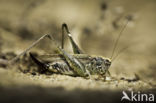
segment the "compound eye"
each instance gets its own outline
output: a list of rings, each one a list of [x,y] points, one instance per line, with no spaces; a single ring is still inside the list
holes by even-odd
[[[99,66],[101,65],[101,62],[97,61],[96,65]]]
[[[106,62],[110,62],[107,58],[106,61]]]

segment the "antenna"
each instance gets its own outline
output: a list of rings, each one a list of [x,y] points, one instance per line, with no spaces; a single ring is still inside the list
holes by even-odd
[[[110,59],[112,59],[113,56],[115,52],[117,45],[122,34],[122,33],[128,24],[129,20],[128,18],[127,21],[121,30],[116,40],[114,45],[112,54]]]
[[[122,53],[127,49],[129,48],[129,45],[125,47],[119,50],[119,51],[112,60],[112,62]]]
[[[129,48],[130,48],[135,45],[132,45],[137,43],[138,42],[135,42],[131,43],[131,44],[126,46],[119,50],[112,60],[112,62],[121,54],[126,50]]]

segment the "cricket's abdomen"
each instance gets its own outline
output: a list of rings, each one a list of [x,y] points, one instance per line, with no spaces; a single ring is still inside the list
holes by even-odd
[[[49,67],[49,71],[53,72],[54,73],[60,74],[69,75],[76,76],[76,73],[71,69],[67,63],[63,62],[54,62],[49,64],[50,66]]]
[[[44,55],[39,57],[41,61],[42,60],[45,64],[46,63],[49,65],[48,70],[49,71],[53,73],[60,74],[75,76],[79,76],[78,75],[74,70],[75,69],[71,68],[65,58],[61,55]],[[74,57],[84,65],[88,64],[88,62],[90,62],[91,57],[87,55],[82,54],[82,55],[80,54],[78,55],[73,55]]]

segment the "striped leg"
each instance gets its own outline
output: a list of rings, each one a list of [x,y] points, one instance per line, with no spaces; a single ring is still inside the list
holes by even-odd
[[[76,43],[75,42],[72,37],[70,32],[69,31],[67,24],[63,23],[65,24],[62,24],[62,50],[64,47],[64,33],[65,31],[63,30],[66,30],[68,36],[72,45],[73,50],[74,54],[83,54],[83,53]]]
[[[67,53],[61,48],[60,48],[53,38],[53,37],[49,35],[48,37],[50,38],[51,42],[55,43],[56,46],[59,53],[60,54],[63,56],[68,63],[69,65],[77,75],[85,77],[83,76],[86,76],[88,74],[85,69],[84,63],[83,65],[78,59],[77,59],[73,56]]]

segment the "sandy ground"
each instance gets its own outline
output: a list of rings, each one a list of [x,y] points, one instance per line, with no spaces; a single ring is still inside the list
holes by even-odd
[[[114,43],[126,20],[125,17],[131,17],[132,19],[128,24],[121,37],[117,47],[117,51],[115,51],[115,56],[122,47],[130,46],[120,56],[113,61],[110,70],[112,78],[114,79],[105,81],[101,80],[92,80],[79,77],[73,77],[64,75],[52,74],[54,75],[39,74],[33,75],[32,71],[25,73],[21,72],[21,70],[32,70],[37,69],[36,65],[31,60],[28,55],[21,57],[19,61],[14,65],[8,67],[0,66],[0,103],[9,102],[15,102],[32,103],[36,102],[40,103],[47,102],[64,102],[74,103],[72,102],[83,103],[88,102],[93,103],[97,102],[99,103],[120,101],[122,96],[122,91],[124,90],[128,92],[133,91],[138,92],[138,91],[156,94],[156,84],[155,79],[156,65],[155,60],[156,56],[155,52],[156,40],[156,29],[155,31],[156,23],[156,16],[155,12],[156,8],[156,4],[155,0],[120,0],[112,1],[114,0],[98,1],[76,1],[71,0],[67,1],[45,0],[4,0],[0,0],[0,58],[11,59],[20,53],[28,47],[38,38],[42,35],[48,33],[53,35],[59,43],[61,39],[61,25],[64,21],[68,24],[73,36],[76,41],[85,52],[91,55],[110,57],[111,56]],[[49,43],[48,39],[47,38],[30,51],[39,54],[53,53],[55,50],[54,45]],[[71,46],[66,38],[65,49],[67,52],[71,53]],[[136,75],[139,77],[136,81]]]

